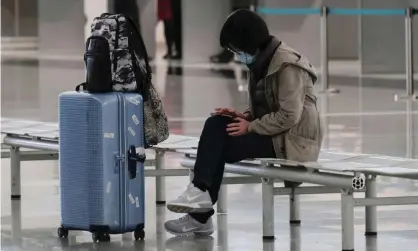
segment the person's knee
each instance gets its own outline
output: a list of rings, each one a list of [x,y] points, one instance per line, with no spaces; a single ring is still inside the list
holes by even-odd
[[[230,122],[229,118],[224,116],[216,115],[208,118],[205,123],[205,128],[209,128],[214,129],[214,128],[225,129],[227,124]]]

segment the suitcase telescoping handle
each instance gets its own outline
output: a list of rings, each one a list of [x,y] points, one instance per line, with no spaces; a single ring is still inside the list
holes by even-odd
[[[135,146],[131,145],[129,148],[128,153],[128,170],[130,177],[130,179],[132,179],[136,178],[137,166],[137,162],[139,162],[144,163],[146,159],[145,150],[142,148],[141,147],[138,153],[137,152]]]

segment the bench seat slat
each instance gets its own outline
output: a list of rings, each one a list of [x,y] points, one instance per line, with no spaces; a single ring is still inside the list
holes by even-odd
[[[364,157],[366,158],[356,159],[355,162],[357,163],[370,164],[384,166],[398,166],[403,165],[406,163],[414,162],[414,160],[412,159],[392,157],[377,155],[372,155],[368,156]]]
[[[273,159],[271,160],[264,160],[261,162],[267,163],[271,163],[276,165],[299,166],[303,166],[314,169],[319,170],[329,171],[336,172],[356,172],[373,174],[385,176],[398,177],[414,179],[418,179],[418,160],[410,160],[402,165],[397,162],[393,165],[385,164],[380,164],[366,163],[354,161],[330,162],[317,162],[319,163],[311,162],[294,162],[285,160]]]
[[[1,130],[2,134],[12,135],[26,137],[30,137],[50,139],[58,139],[59,131],[58,124],[56,123],[41,122],[37,121],[18,120],[3,118],[1,120],[2,125]]]
[[[324,161],[340,161],[354,159],[360,158],[369,155],[364,154],[352,153],[342,152],[338,152],[326,150],[322,150],[319,155],[319,160]]]

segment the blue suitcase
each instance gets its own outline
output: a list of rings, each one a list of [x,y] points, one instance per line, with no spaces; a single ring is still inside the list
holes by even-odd
[[[92,232],[93,241],[110,241],[110,234],[133,232],[136,240],[144,238],[144,164],[145,159],[143,123],[143,101],[140,95],[132,93],[119,93],[115,92],[99,94],[72,91],[63,93],[59,96],[59,120],[60,136],[59,145],[61,221],[61,226],[58,230],[58,236],[66,239],[69,230],[83,230]]]

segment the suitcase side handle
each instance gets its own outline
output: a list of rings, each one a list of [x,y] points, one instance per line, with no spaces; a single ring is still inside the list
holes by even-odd
[[[130,179],[134,179],[136,178],[137,166],[137,162],[144,163],[146,159],[145,151],[139,151],[137,154],[135,146],[131,145],[129,148],[128,153],[128,170],[130,178]]]

